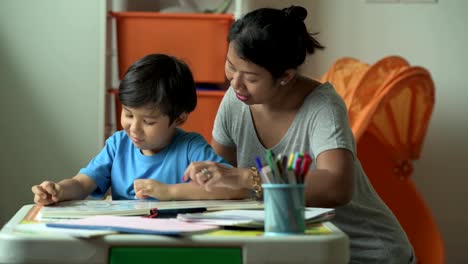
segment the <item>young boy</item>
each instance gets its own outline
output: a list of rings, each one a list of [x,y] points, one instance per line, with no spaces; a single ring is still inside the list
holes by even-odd
[[[193,161],[209,161],[227,163],[217,155],[201,135],[194,133],[187,133],[177,127],[186,121],[188,114],[195,109],[197,99],[193,76],[187,65],[173,57],[161,54],[151,54],[134,63],[127,71],[119,86],[119,97],[122,104],[121,123],[124,130],[115,133],[107,139],[105,147],[93,160],[74,177],[57,182],[46,181],[32,187],[35,203],[47,205],[66,200],[85,199],[88,195],[103,196],[111,186],[113,199],[141,199],[150,197],[161,200],[216,199],[234,199],[247,197],[245,192],[219,188],[212,192],[208,192],[201,186],[193,182],[184,183],[182,177],[187,166]],[[203,171],[205,175],[210,176],[209,172]]]

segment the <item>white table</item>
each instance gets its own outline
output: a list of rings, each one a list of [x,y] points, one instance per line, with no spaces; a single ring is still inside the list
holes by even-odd
[[[236,231],[215,235],[211,233],[195,235],[181,238],[151,235],[121,234],[114,234],[86,239],[70,237],[66,235],[36,234],[31,234],[14,231],[14,227],[22,221],[33,205],[24,205],[0,231],[0,263],[14,264],[19,263],[110,263],[114,264],[127,263],[165,263],[170,261],[171,264],[182,263],[186,264],[191,263],[233,263],[254,264],[270,263],[328,263],[332,264],[347,263],[349,259],[349,240],[346,234],[329,222],[322,223],[333,232],[328,234],[267,237],[260,235],[255,236],[246,231]]]

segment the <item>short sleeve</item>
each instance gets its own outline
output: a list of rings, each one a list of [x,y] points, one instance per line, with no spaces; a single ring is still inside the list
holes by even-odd
[[[90,195],[95,196],[100,196],[104,195],[107,191],[111,184],[111,171],[114,158],[115,158],[117,146],[117,133],[112,136],[106,140],[106,143],[104,147],[89,163],[86,167],[81,169],[78,173],[84,174],[88,176],[94,180],[97,185],[97,189]]]
[[[310,136],[312,144],[311,146],[315,156],[317,156],[321,153],[327,150],[341,148],[349,150],[355,154],[355,148],[354,137],[350,128],[347,111],[343,104],[333,103],[321,108],[316,115],[316,122],[313,123],[313,127],[308,131],[312,131]]]
[[[235,112],[233,105],[234,101],[232,97],[234,93],[231,88],[227,90],[225,95],[222,100],[217,113],[214,124],[212,135],[215,140],[219,143],[225,146],[232,147],[236,146],[235,142],[232,136],[233,126],[233,116],[232,116]]]

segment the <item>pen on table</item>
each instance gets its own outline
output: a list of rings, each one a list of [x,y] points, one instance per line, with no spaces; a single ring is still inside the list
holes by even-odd
[[[300,180],[301,167],[302,163],[303,157],[300,156],[295,160],[294,173],[296,176],[296,178]]]
[[[283,155],[282,154],[278,154],[276,160],[273,161],[275,161],[275,165],[279,173],[279,178],[285,183],[287,183],[287,178],[286,174],[282,173],[284,172],[282,166]]]
[[[313,161],[312,157],[307,153],[305,153],[304,156],[304,158],[302,170],[300,174],[301,181],[303,181],[305,177],[305,176],[309,169],[311,164]]]
[[[269,180],[263,172],[262,167],[263,169],[263,166],[259,157],[257,156],[255,159],[257,170],[262,180],[262,182],[269,183]]]
[[[261,170],[263,166],[259,157],[257,155],[255,159],[257,170],[261,171]]]
[[[295,154],[293,153],[292,152],[289,156],[288,162],[287,164],[287,168],[288,170],[292,170],[293,168]]]
[[[267,180],[268,183],[278,183],[276,182],[275,181],[273,175],[272,177],[272,172],[270,166],[264,166],[262,169],[262,171]]]
[[[275,180],[275,182],[279,183],[281,180],[281,176],[276,165],[275,159],[271,150],[267,150],[266,155],[267,162],[270,167],[272,171],[272,175]]]
[[[287,166],[288,162],[288,157],[287,155],[283,155],[281,158],[281,162],[280,160],[281,165],[280,167],[281,173],[283,176],[285,180],[285,182],[290,182],[289,179]]]
[[[195,207],[191,208],[187,208],[169,209],[162,209],[154,208],[150,210],[150,215],[149,215],[145,217],[152,218],[157,218],[155,217],[162,218],[166,218],[171,217],[169,218],[176,217],[178,213],[179,214],[192,213],[201,213],[207,211],[207,208],[203,207]]]
[[[295,152],[294,154],[294,158],[291,167],[292,165],[292,170],[295,171],[296,169],[296,164],[298,157],[299,159],[300,154],[299,152]]]
[[[288,180],[289,184],[296,184],[299,182],[296,180],[296,176],[295,176],[293,171],[292,169],[288,169],[286,173]]]

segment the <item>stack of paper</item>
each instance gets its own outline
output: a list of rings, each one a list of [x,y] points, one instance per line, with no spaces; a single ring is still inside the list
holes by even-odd
[[[211,225],[227,226],[231,226],[259,228],[263,228],[264,222],[264,210],[226,210],[224,211],[220,211],[203,213],[189,214],[178,214],[177,219],[193,223],[199,223]],[[325,221],[331,219],[334,215],[334,209],[330,208],[319,208],[307,207],[305,210],[305,221],[307,224],[312,223]]]
[[[24,233],[46,235],[56,235],[65,236],[63,235],[82,238],[87,238],[119,233],[117,231],[107,230],[89,230],[81,229],[59,228],[55,228],[47,227],[45,223],[23,223],[15,226],[14,231]]]
[[[179,236],[215,230],[218,226],[213,226],[201,224],[184,222],[176,219],[155,219],[131,216],[107,216],[96,216],[79,219],[65,220],[57,222],[51,222],[46,224],[47,227],[80,229],[93,230],[107,230],[121,232],[125,233],[144,234],[167,235],[172,236]]]
[[[117,215],[121,216],[142,215],[148,215],[152,209],[156,209],[160,211],[167,209],[198,208],[202,207],[207,209],[207,211],[234,209],[263,209],[263,203],[253,200],[201,200],[179,201],[165,201],[143,200],[81,200],[77,201],[71,201],[63,202],[50,206],[43,206],[39,212],[38,216],[38,220],[50,218],[81,218],[89,216],[102,215]]]

